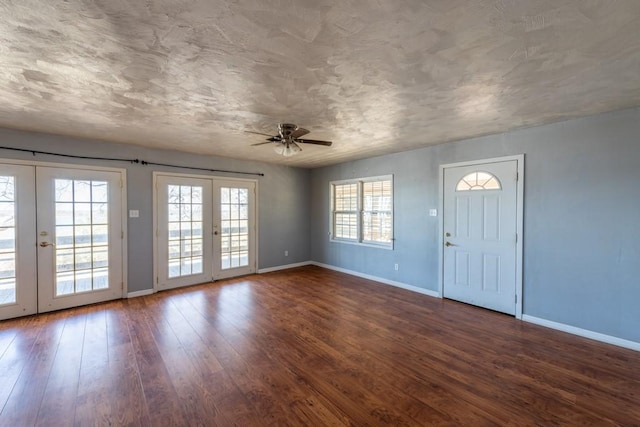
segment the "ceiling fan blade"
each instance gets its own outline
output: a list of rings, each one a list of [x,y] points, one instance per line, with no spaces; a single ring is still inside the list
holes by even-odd
[[[264,133],[251,131],[246,130],[243,132],[247,133],[256,134],[265,136],[272,137],[272,135]]]
[[[305,139],[295,139],[295,142],[301,143],[314,144],[316,145],[331,146],[333,142],[329,141],[315,140]]]
[[[302,128],[298,128],[290,134],[291,138],[296,139],[300,137],[309,133],[310,133],[310,131],[306,129]]]
[[[270,144],[274,142],[272,141],[265,141],[267,142],[263,142],[251,144],[251,146],[257,146],[266,144]]]

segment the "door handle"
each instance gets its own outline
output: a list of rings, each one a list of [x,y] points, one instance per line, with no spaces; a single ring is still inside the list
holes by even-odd
[[[447,247],[454,246],[453,244],[447,241],[446,243],[445,241],[445,246]]]
[[[218,231],[214,231],[213,233],[214,235],[218,235]]]
[[[40,243],[39,246],[42,247],[55,246],[55,244],[54,243],[44,242],[44,241]]]

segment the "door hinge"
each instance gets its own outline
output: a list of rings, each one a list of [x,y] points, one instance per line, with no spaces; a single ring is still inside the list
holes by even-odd
[[[159,278],[157,275],[156,280],[156,284],[159,284]]]
[[[124,231],[121,231],[121,239],[124,239]]]
[[[518,301],[518,296],[519,295],[515,294],[515,302],[517,305]]]
[[[122,281],[121,283],[121,290],[125,289],[124,288],[124,285]]]
[[[123,186],[123,181],[121,178],[120,183],[120,187],[122,190]]]
[[[518,243],[518,233],[516,233],[515,236],[515,242]]]
[[[519,172],[516,172],[516,181],[519,181]]]

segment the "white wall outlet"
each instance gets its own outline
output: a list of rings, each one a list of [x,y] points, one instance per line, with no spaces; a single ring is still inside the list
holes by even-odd
[[[288,257],[288,250],[285,250],[284,252],[284,256],[287,257]]]
[[[132,218],[138,218],[139,216],[139,210],[129,210],[129,217]]]
[[[395,263],[394,266],[395,271],[398,271],[399,270],[399,266],[398,263]]]
[[[437,209],[430,209],[429,212],[429,216],[434,217],[438,216],[437,215]]]

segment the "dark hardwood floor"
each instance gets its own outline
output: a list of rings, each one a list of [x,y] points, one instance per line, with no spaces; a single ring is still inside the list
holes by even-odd
[[[640,425],[640,353],[584,339],[523,322],[507,316],[450,301],[441,300],[316,267],[303,268],[240,278],[132,299],[0,322],[0,426],[65,425],[231,426],[292,425],[316,426],[489,425]]]

